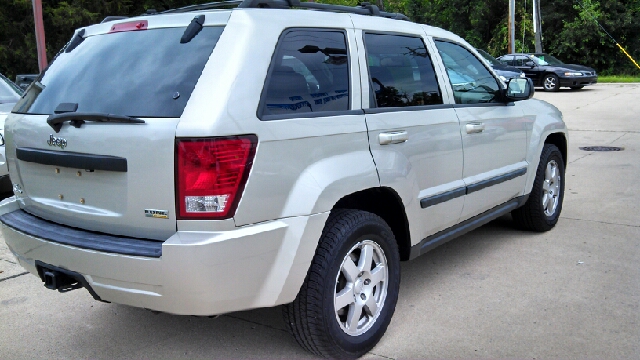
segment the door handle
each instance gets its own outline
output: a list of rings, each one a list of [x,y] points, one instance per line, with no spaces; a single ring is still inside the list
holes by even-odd
[[[408,139],[408,135],[407,131],[395,131],[397,132],[392,132],[380,133],[379,136],[379,143],[382,145],[401,143],[406,142]]]
[[[465,128],[467,133],[470,134],[475,133],[479,133],[485,130],[485,126],[484,123],[468,123],[470,124],[466,124]]]

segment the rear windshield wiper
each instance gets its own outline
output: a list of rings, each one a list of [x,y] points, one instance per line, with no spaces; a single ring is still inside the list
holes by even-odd
[[[54,130],[57,134],[59,132],[64,122],[69,121],[74,127],[79,128],[87,121],[98,122],[124,123],[137,124],[142,124],[146,122],[141,119],[124,115],[120,115],[99,113],[86,113],[66,112],[68,113],[52,114],[47,118],[47,122]]]

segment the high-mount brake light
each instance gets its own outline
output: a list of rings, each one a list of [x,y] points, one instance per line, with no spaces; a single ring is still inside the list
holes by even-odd
[[[112,25],[111,29],[110,29],[109,33],[113,33],[122,32],[133,31],[148,30],[148,20],[137,20],[139,21],[134,21],[116,24]]]
[[[176,145],[176,198],[178,213],[178,219],[224,219],[232,217],[235,212],[250,171],[257,144],[257,137],[252,135],[219,138],[199,139],[178,139]]]

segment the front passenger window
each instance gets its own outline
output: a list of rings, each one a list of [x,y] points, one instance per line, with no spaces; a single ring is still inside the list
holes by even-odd
[[[500,98],[500,87],[497,81],[485,66],[469,51],[465,48],[455,43],[443,41],[436,41],[436,45],[440,53],[446,69],[453,90],[456,103],[461,104],[469,104],[498,102]]]

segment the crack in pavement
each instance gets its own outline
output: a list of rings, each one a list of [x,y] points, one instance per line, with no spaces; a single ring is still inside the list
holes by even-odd
[[[614,133],[627,133],[640,134],[640,131],[630,130],[608,130],[588,129],[568,129],[568,131],[573,132],[593,132]]]
[[[603,101],[620,95],[623,93],[616,93],[607,97],[601,98],[599,100],[588,103],[587,104],[583,106],[579,106],[573,109],[576,110],[581,109]]]
[[[275,330],[286,332],[288,333],[289,332],[285,329],[282,329],[274,327],[270,325],[264,324],[257,322],[249,320],[243,318],[230,315],[226,314],[228,315],[222,315],[220,316],[228,317],[230,318],[239,320],[253,324],[258,325],[269,328]]]
[[[562,216],[560,216],[560,218],[569,220],[580,221],[584,221],[598,223],[610,225],[614,225],[621,226],[636,228],[640,228],[640,225],[623,224],[619,223],[615,223],[603,221],[594,220],[586,219],[580,219]]]
[[[0,279],[0,283],[1,282],[15,278],[28,274],[30,273],[28,272],[25,272],[15,275]]]

